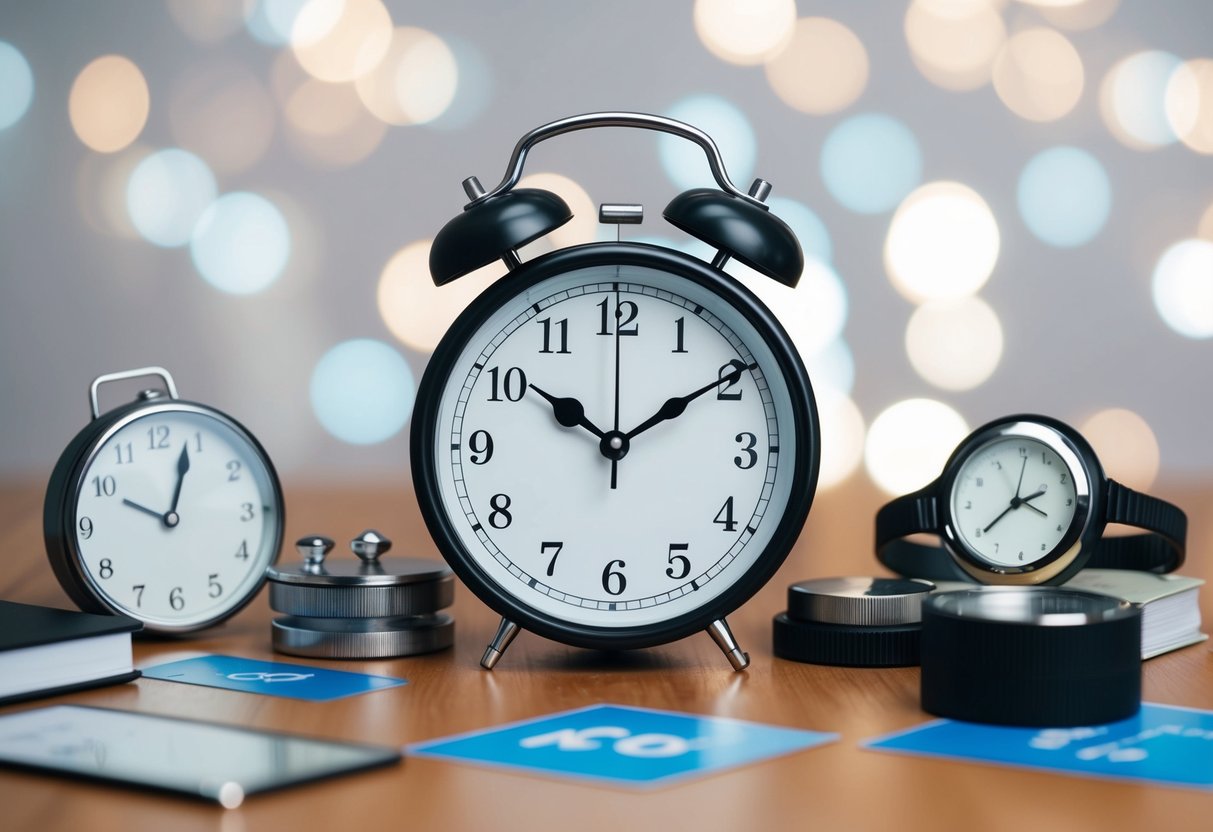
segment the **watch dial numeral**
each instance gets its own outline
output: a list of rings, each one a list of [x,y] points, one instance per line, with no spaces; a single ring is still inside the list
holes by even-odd
[[[729,380],[717,387],[716,399],[720,401],[741,401],[743,390],[732,391],[732,389],[740,384],[741,376],[738,370],[739,362],[731,361],[720,367],[718,374],[718,378],[723,380],[727,377],[732,376]]]
[[[616,596],[620,595],[626,590],[627,582],[626,578],[622,571],[616,571],[616,567],[620,570],[626,567],[626,563],[620,558],[609,562],[604,568],[602,574],[602,586],[604,591],[611,595]]]
[[[689,550],[689,544],[683,543],[673,543],[669,545],[667,561],[671,565],[665,569],[665,574],[670,578],[676,580],[681,580],[687,577],[691,568],[690,560],[686,555],[680,554],[675,554],[675,552],[685,552]],[[676,561],[678,568],[677,575],[675,572],[675,565]]]
[[[730,496],[715,516],[713,522],[722,526],[722,530],[728,533],[735,532],[738,524],[734,518],[734,498]]]
[[[572,354],[568,347],[568,318],[553,322],[550,317],[536,321],[542,326],[542,348],[539,350],[540,354]],[[559,349],[552,350],[552,333],[554,328],[557,332],[559,340]]]
[[[145,590],[145,584],[132,585],[132,593],[134,593],[136,598],[136,607],[141,607],[143,594]]]
[[[541,542],[541,556],[547,554],[548,550],[554,550],[547,567],[546,573],[549,577],[553,576],[557,558],[563,549],[563,542]]]
[[[195,432],[195,452],[200,453],[203,451],[203,447],[202,436],[201,432]]]
[[[103,496],[110,497],[116,493],[116,481],[114,477],[108,475],[104,477],[96,476],[91,479],[95,489],[95,496],[99,497]]]
[[[754,450],[757,444],[757,437],[754,433],[744,432],[735,435],[735,442],[742,443],[743,447],[739,450],[746,456],[734,456],[734,463],[739,469],[746,470],[753,468],[757,461],[759,454]]]
[[[168,597],[170,607],[175,611],[179,611],[183,609],[185,605],[185,601],[183,595],[183,587],[174,587],[170,592]]]
[[[488,463],[493,456],[494,446],[491,434],[485,430],[477,430],[470,435],[468,445],[472,453],[469,457],[470,462],[475,465],[483,465]]]
[[[219,573],[212,573],[208,575],[208,596],[213,599],[221,596],[223,592],[223,587],[218,581]]]
[[[685,317],[679,317],[675,322],[676,335],[675,340],[675,348],[670,352],[685,354],[689,352],[685,347]]]
[[[169,439],[170,433],[170,428],[166,425],[151,426],[147,431],[149,443],[148,448],[150,450],[166,449],[170,447]]]
[[[82,539],[87,540],[92,537],[94,530],[94,525],[92,520],[90,517],[84,516],[79,519],[78,526]]]
[[[239,460],[231,460],[225,464],[228,472],[227,481],[232,482],[238,481],[240,478],[240,472],[242,465]]]
[[[488,369],[491,391],[488,401],[498,402],[503,401],[500,394],[504,393],[505,399],[511,402],[517,402],[523,398],[528,385],[525,373],[521,368],[515,367],[510,368],[502,375],[498,366]]]
[[[238,559],[247,561],[249,557],[247,542],[245,539],[238,548],[235,554],[235,558]]]
[[[241,504],[241,510],[240,520],[243,522],[248,522],[254,519],[255,513],[255,509],[253,503],[249,502],[245,502]]]
[[[614,311],[619,336],[638,336],[638,323],[633,325],[638,315],[638,305],[632,301],[619,301]],[[608,336],[615,334],[609,325],[608,314],[609,298],[605,298],[597,305],[600,309],[601,315],[601,325],[597,335]]]
[[[120,465],[133,463],[133,449],[131,441],[126,443],[119,443],[115,445],[116,458],[116,464]]]
[[[107,580],[113,576],[114,572],[112,560],[108,558],[104,558],[100,561],[98,574],[101,579]]]
[[[512,503],[511,498],[502,492],[493,496],[490,500],[490,507],[492,510],[489,515],[488,520],[491,527],[498,529],[505,529],[512,523],[513,519],[512,515],[508,510]]]

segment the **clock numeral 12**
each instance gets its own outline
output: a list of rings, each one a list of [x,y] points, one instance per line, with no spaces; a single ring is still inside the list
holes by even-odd
[[[615,311],[616,324],[619,336],[638,336],[638,324],[627,328],[638,316],[638,305],[631,301],[619,301]],[[615,333],[609,328],[608,313],[609,298],[605,298],[597,305],[601,310],[601,327],[597,334],[603,336],[608,336]]]

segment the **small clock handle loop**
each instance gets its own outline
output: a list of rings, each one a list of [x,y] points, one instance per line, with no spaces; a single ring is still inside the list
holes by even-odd
[[[98,390],[101,385],[111,382],[149,376],[158,376],[164,381],[165,387],[170,397],[174,399],[179,398],[174,380],[169,372],[161,367],[153,366],[101,375],[92,381],[89,393],[92,418],[96,419],[101,415],[98,400]]]

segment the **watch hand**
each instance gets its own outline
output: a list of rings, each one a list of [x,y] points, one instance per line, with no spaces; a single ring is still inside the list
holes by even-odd
[[[604,432],[586,418],[584,406],[577,399],[569,397],[556,397],[532,384],[528,386],[551,404],[557,422],[564,427],[582,427],[600,439],[604,436]]]
[[[1025,455],[1021,469],[1021,473],[1016,487],[1015,496],[1018,500],[1020,493],[1024,475],[1026,468],[1027,457]]]
[[[983,533],[988,533],[992,527],[1017,506],[1013,501],[1012,504],[1005,509],[988,525],[982,529]]]
[[[1035,506],[1031,505],[1029,501],[1045,494],[1045,491],[1041,490],[1026,497],[1021,498],[1017,496],[1012,498],[1008,507],[1001,512],[992,522],[983,529],[983,533],[988,533],[991,528],[1009,512],[1022,506],[1026,506],[1035,511],[1043,516],[1049,516],[1045,512]]]
[[[740,377],[743,371],[757,369],[757,364],[746,365],[734,359],[731,363],[733,369],[716,380],[684,396],[667,399],[658,411],[635,428],[626,434],[626,438],[630,440],[639,434],[664,421],[673,419],[681,415],[691,401],[722,385],[735,383]]]
[[[163,520],[163,515],[159,512],[153,510],[131,500],[125,498],[121,501],[125,505],[147,514],[156,518],[159,520]]]
[[[178,523],[177,507],[180,497],[185,475],[189,470],[188,442],[183,447],[177,463],[177,479],[170,508],[163,516],[163,520],[166,526],[175,527]]]
[[[1020,505],[1028,507],[1042,516],[1047,517],[1047,513],[1030,503],[1029,501],[1043,495],[1045,491],[1041,490],[1019,500]]]
[[[615,357],[614,380],[614,417],[613,434],[619,434],[620,395],[620,335],[622,314],[620,308],[618,284],[616,282],[615,289],[616,308],[615,313]],[[617,489],[617,477],[618,457],[611,456],[611,468],[610,489]]]

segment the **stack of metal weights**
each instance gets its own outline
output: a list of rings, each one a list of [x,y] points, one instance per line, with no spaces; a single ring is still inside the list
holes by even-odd
[[[391,541],[372,529],[365,531],[349,543],[358,560],[325,560],[335,543],[322,535],[302,538],[295,544],[303,559],[302,564],[269,567],[270,608],[285,615],[272,621],[272,645],[277,652],[310,657],[341,659],[368,659],[410,656],[449,648],[454,641],[454,621],[450,615],[439,612],[453,602],[454,577],[442,562],[413,558],[381,558],[391,547]]]

